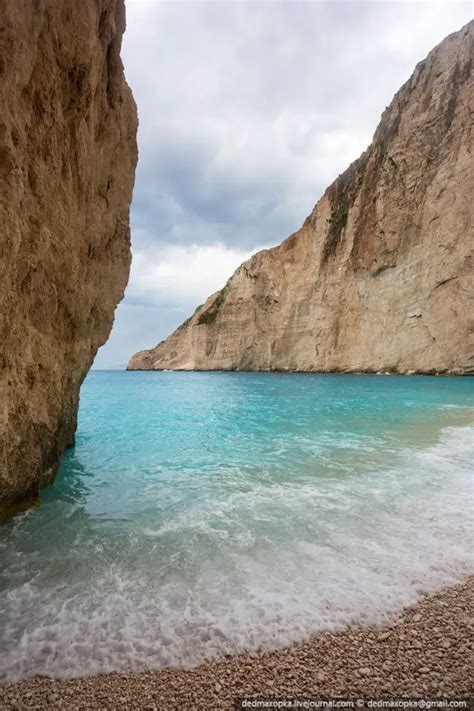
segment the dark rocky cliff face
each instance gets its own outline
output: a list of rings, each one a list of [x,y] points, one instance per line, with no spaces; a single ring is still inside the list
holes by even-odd
[[[474,358],[471,334],[473,308],[472,293],[472,249],[474,238],[473,82],[474,21],[448,37],[421,62],[384,112],[370,147],[330,186],[300,230],[276,248],[260,252],[239,268],[220,293],[212,295],[182,326],[156,348],[135,354],[128,365],[130,369],[224,369],[326,371],[379,371],[465,374],[474,372]]]
[[[0,91],[2,111],[0,122],[0,518],[38,497],[40,487],[53,479],[64,447],[73,444],[80,385],[93,361],[97,349],[109,335],[117,302],[122,298],[130,267],[129,209],[137,157],[136,134],[137,124],[136,107],[124,77],[120,56],[121,40],[125,27],[124,0],[3,0],[0,5]]]

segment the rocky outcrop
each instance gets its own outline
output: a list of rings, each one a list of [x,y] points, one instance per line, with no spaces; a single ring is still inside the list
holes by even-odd
[[[156,348],[134,355],[128,369],[198,369],[312,371],[374,371],[438,373],[473,373],[474,363],[470,326],[474,311],[472,299],[472,268],[474,171],[472,134],[474,106],[472,66],[474,27],[472,23],[447,38],[421,62],[384,112],[369,149],[330,186],[300,230],[276,248],[260,252],[240,266],[221,291],[211,296],[182,326]]]
[[[40,487],[53,479],[64,447],[73,444],[80,385],[92,363],[98,347],[106,341],[112,325],[114,311],[127,283],[130,261],[129,210],[137,156],[136,139],[137,118],[134,102],[124,77],[120,55],[121,39],[125,26],[124,0],[2,0],[0,7],[0,196],[0,518],[37,499]]]

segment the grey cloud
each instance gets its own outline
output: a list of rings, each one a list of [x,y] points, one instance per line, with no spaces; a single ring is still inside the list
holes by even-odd
[[[267,243],[273,229],[275,243],[286,229],[296,229],[328,183],[367,146],[384,106],[424,53],[448,31],[456,28],[469,18],[470,3],[356,2],[200,2],[128,3],[128,28],[124,48],[127,71],[140,109],[140,159],[135,196],[134,222],[138,226],[154,230],[156,241],[193,241],[192,220],[209,222],[209,239],[216,239],[215,226],[220,224],[219,239],[248,246],[251,238]],[[351,148],[341,144],[341,150],[326,151],[322,139],[337,141],[338,131],[354,136]],[[275,205],[282,222],[279,231],[275,218]],[[182,228],[170,232],[182,215]],[[257,230],[251,223],[257,219],[260,223]]]

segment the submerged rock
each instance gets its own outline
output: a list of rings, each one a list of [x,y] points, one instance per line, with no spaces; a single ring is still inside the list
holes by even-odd
[[[129,209],[137,157],[136,137],[137,121],[135,104],[125,80],[120,56],[121,40],[125,27],[124,0],[101,0],[97,2],[7,0],[0,5],[0,91],[2,110],[0,118],[0,221],[2,233],[0,263],[0,519],[37,499],[40,487],[54,478],[63,449],[74,442],[79,389],[99,347],[109,335],[117,302],[122,298],[130,267]]]
[[[474,21],[459,31],[449,36],[421,62],[384,112],[370,147],[329,187],[301,228],[276,248],[262,251],[240,266],[221,291],[209,297],[184,324],[156,348],[134,354],[128,369],[191,369],[455,373],[474,373],[473,347],[469,340],[469,326],[472,316],[472,265],[474,172],[472,126]]]

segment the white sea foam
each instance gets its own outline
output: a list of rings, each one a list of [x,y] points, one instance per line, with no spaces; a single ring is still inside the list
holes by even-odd
[[[396,467],[359,476],[280,484],[261,480],[247,491],[236,488],[228,497],[202,497],[182,512],[158,527],[137,526],[134,542],[137,559],[119,558],[101,568],[90,560],[91,574],[85,581],[73,576],[69,585],[66,574],[46,587],[33,578],[0,593],[2,628],[0,668],[4,681],[40,673],[63,678],[129,668],[156,668],[166,665],[191,666],[218,655],[285,645],[322,629],[339,629],[354,623],[380,623],[404,607],[415,603],[419,595],[456,582],[474,571],[471,547],[473,525],[471,463],[474,458],[474,427],[445,428],[435,446],[408,450]],[[142,560],[139,551],[146,540],[152,546]],[[18,557],[17,568],[29,564],[27,555]],[[178,535],[183,546],[167,551]],[[196,559],[194,568],[185,561]]]

